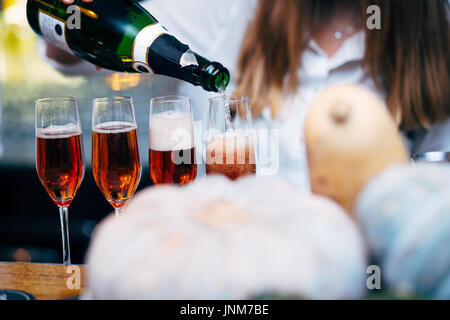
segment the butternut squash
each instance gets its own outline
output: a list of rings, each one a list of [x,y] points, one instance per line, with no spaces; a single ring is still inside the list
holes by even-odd
[[[313,104],[306,118],[305,133],[311,188],[313,193],[325,196],[337,202],[351,214],[354,202],[360,191],[369,180],[390,166],[408,161],[408,154],[401,137],[400,133],[385,106],[376,96],[367,89],[356,85],[341,85],[328,88],[322,93]]]

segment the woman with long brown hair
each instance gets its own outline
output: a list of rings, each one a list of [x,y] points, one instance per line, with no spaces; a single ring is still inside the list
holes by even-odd
[[[358,83],[370,88],[384,99],[393,118],[409,139],[411,152],[436,151],[450,151],[449,46],[450,39],[449,24],[449,2],[445,0],[354,0],[231,0],[227,1],[211,0],[154,0],[142,2],[144,6],[174,34],[191,45],[193,50],[226,64],[235,76],[232,89],[251,98],[253,115],[258,128],[279,129],[279,174],[300,186],[307,186],[307,175],[302,123],[309,106],[320,91],[331,84],[344,83]],[[366,23],[371,15],[367,13],[367,8],[375,4],[380,10],[381,29],[368,29]],[[197,119],[202,119],[204,112],[204,93],[189,86],[188,94],[198,101]],[[70,66],[60,63],[56,66],[71,73],[82,66],[72,61]],[[63,59],[56,49],[49,47],[46,54],[57,61]],[[266,162],[266,168],[274,165]]]

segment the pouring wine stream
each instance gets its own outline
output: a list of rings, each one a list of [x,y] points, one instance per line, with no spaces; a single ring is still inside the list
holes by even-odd
[[[220,90],[219,93],[221,96],[224,102],[225,120],[225,130],[226,132],[230,132],[234,131],[234,129],[232,123],[230,106],[227,98],[226,91],[224,90]]]

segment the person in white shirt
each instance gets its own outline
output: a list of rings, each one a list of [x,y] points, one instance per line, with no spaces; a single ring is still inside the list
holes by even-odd
[[[275,172],[301,188],[309,189],[306,154],[303,136],[303,123],[310,104],[322,89],[333,84],[358,83],[370,88],[386,101],[388,108],[407,138],[411,153],[431,151],[450,151],[449,46],[449,2],[445,0],[356,1],[352,0],[226,0],[149,0],[140,3],[173,34],[201,55],[219,61],[229,68],[233,77],[230,90],[250,97],[256,128],[276,129],[279,136],[279,159],[259,154],[260,173],[266,174]],[[55,47],[47,46],[47,54],[55,67],[69,74],[97,72],[95,66],[69,58]],[[193,98],[195,118],[201,120],[205,118],[208,93],[186,84],[179,91]],[[381,8],[381,29],[370,30],[366,27],[368,6],[374,4]],[[69,5],[74,0],[64,0]]]

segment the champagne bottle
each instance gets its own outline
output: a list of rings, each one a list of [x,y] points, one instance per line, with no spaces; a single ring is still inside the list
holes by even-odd
[[[75,0],[74,6],[69,7],[60,0],[28,0],[27,7],[27,15],[28,21],[33,30],[46,41],[103,68],[121,72],[140,72],[161,74],[186,81],[196,86],[202,86],[205,90],[215,92],[224,91],[228,84],[230,79],[229,71],[220,63],[210,61],[190,50],[188,46],[180,42],[172,35],[149,13],[139,4],[131,1],[119,0],[97,0],[92,3],[85,3],[80,0]]]

